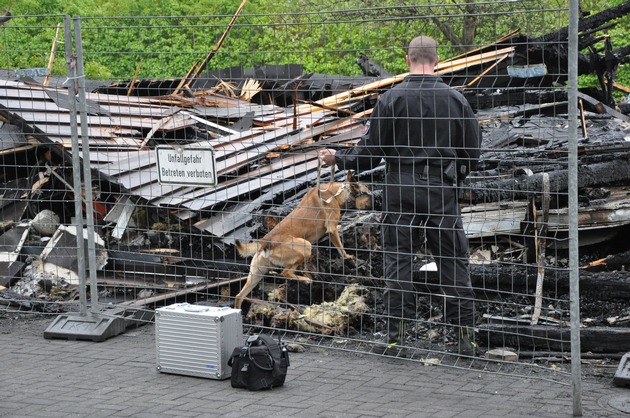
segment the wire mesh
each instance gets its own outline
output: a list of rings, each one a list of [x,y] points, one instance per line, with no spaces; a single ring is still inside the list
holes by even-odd
[[[567,96],[566,37],[545,36],[567,27],[567,2],[531,1],[431,2],[387,7],[368,1],[359,9],[331,3],[318,12],[307,1],[300,13],[234,13],[237,5],[212,15],[81,17],[82,54],[85,63],[86,115],[90,166],[93,201],[82,201],[94,209],[98,299],[88,302],[92,308],[119,306],[148,313],[137,320],[150,322],[153,309],[178,302],[233,306],[255,259],[261,279],[242,304],[246,327],[278,332],[295,342],[381,355],[391,318],[407,322],[399,344],[408,360],[501,373],[528,373],[539,367],[556,373],[559,382],[567,378],[569,304],[567,190],[567,136]],[[0,67],[5,67],[1,97],[4,188],[2,212],[7,246],[0,314],[77,312],[79,308],[75,216],[75,197],[70,143],[72,138],[66,87],[78,79],[66,72],[68,45],[55,41],[63,16],[16,16],[2,27]],[[355,145],[365,132],[365,124],[381,97],[403,81],[407,43],[419,33],[438,40],[438,75],[470,104],[483,131],[479,164],[459,186],[462,226],[467,238],[465,257],[445,256],[441,267],[465,258],[474,294],[476,357],[459,354],[458,325],[446,320],[443,310],[454,294],[436,271],[436,251],[422,237],[451,233],[437,225],[415,224],[413,252],[403,253],[383,245],[382,225],[410,212],[388,212],[382,190],[389,174],[385,163],[354,174],[366,190],[358,196],[347,193],[347,171],[320,167],[319,152],[322,148],[346,149]],[[413,300],[413,315],[394,316],[386,311],[385,253],[412,259],[408,300]],[[268,243],[263,252],[277,246],[277,260],[239,255],[235,243]],[[263,238],[307,196],[315,197],[294,220],[282,224],[285,234]],[[339,214],[308,205],[326,200],[346,186]],[[297,274],[308,280],[289,280],[283,270],[296,258]],[[349,257],[343,258],[333,240],[337,230]],[[41,41],[23,45],[25,34]],[[340,224],[323,222],[339,215]],[[454,188],[442,186],[442,193],[454,193]],[[495,358],[479,354],[495,349]],[[403,150],[388,148],[387,157]]]

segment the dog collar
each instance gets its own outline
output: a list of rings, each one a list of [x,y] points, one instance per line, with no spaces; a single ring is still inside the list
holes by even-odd
[[[347,185],[344,183],[338,190],[338,191],[329,198],[327,199],[322,199],[323,202],[327,204],[331,202],[332,202],[333,199],[338,196],[343,192],[343,190],[347,188]],[[321,200],[321,194],[322,190],[320,189],[318,189],[319,195]],[[328,190],[323,190],[326,191]]]

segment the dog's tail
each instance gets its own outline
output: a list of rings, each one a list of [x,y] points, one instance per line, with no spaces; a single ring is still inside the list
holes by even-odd
[[[246,257],[254,255],[258,251],[260,247],[260,243],[255,241],[253,242],[245,243],[241,241],[236,240],[235,244],[237,251],[242,257]]]

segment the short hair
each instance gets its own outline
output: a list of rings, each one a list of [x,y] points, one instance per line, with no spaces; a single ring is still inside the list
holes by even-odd
[[[417,36],[409,43],[407,55],[408,55],[410,61],[415,64],[434,64],[438,56],[437,53],[437,43],[433,38],[426,36]]]

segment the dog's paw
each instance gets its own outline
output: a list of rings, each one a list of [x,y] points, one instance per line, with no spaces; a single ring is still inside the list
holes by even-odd
[[[311,278],[304,276],[297,276],[298,280],[306,284],[311,284],[313,280]]]

